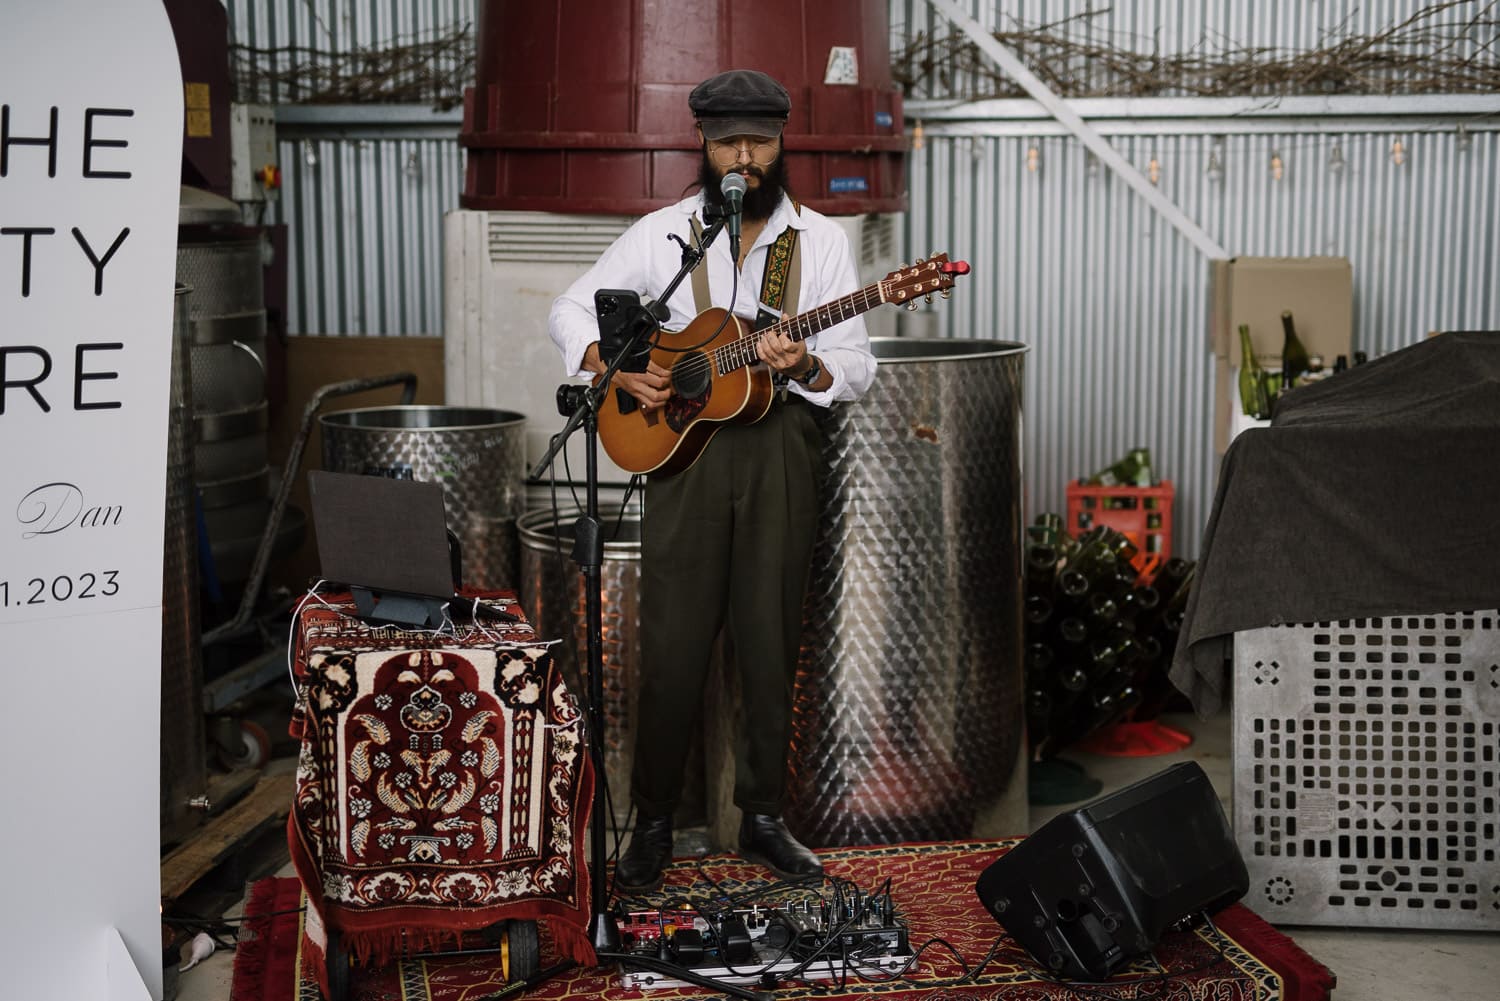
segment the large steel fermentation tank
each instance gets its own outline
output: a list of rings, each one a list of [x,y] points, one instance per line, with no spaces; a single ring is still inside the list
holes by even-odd
[[[603,620],[602,655],[604,758],[616,826],[624,824],[630,805],[630,771],[637,725],[636,698],[641,667],[640,636],[640,514],[604,505],[599,519],[605,543],[600,585]],[[519,521],[521,557],[520,599],[539,635],[560,640],[552,652],[580,703],[587,701],[586,657],[587,653],[586,588],[578,566],[572,559],[579,510],[572,508],[556,512],[545,508],[526,513]]]
[[[321,416],[324,470],[441,483],[448,527],[462,543],[464,584],[485,589],[517,587],[519,563],[516,523],[524,509],[524,416],[506,410],[436,406],[391,406],[334,412]]]
[[[655,0],[539,0],[525,4],[486,0],[480,11],[476,85],[466,96],[461,142],[468,152],[463,208],[577,213],[640,214],[678,200],[697,177],[701,157],[686,99],[694,85],[729,68],[757,68],[777,78],[790,92],[793,107],[785,135],[791,188],[810,206],[829,215],[904,211],[904,139],[901,97],[890,72],[887,2],[883,0],[722,0],[716,3],[662,3]]]
[[[807,603],[798,685],[788,823],[798,835],[819,846],[938,840],[1020,833],[1027,831],[1026,746],[1023,715],[1021,421],[1024,345],[988,340],[877,338],[872,341],[880,366],[874,386],[859,402],[837,405],[823,416],[829,465]]]
[[[262,229],[241,225],[238,205],[210,193],[184,186],[179,211],[177,281],[190,286],[189,347],[194,413],[194,472],[216,577],[227,584],[245,581],[271,513],[271,474],[268,460],[267,327],[263,280],[266,243]],[[305,520],[301,512],[291,507],[279,527],[277,553],[299,540]]]
[[[192,379],[190,374],[190,288],[180,283],[176,287],[172,349],[165,502],[161,676],[160,830],[163,844],[175,843],[201,821],[204,815],[189,804],[206,793],[207,773],[199,594],[197,521],[195,511]]]

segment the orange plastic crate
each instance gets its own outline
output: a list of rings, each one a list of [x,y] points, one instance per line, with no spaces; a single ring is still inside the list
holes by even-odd
[[[1069,533],[1076,536],[1097,525],[1105,525],[1120,532],[1132,541],[1139,551],[1133,563],[1141,581],[1150,581],[1171,555],[1172,517],[1174,490],[1172,481],[1163,480],[1158,485],[1149,487],[1123,486],[1091,486],[1077,480],[1066,487],[1067,516],[1066,523]]]

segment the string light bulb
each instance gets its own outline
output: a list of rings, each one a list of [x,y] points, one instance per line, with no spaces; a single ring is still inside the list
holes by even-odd
[[[912,134],[911,147],[913,151],[919,151],[923,149],[925,145],[925,133],[922,121],[919,119],[914,126]]]
[[[1161,172],[1160,165],[1157,157],[1154,153],[1149,160],[1147,172],[1148,178],[1153,185],[1158,184]]]
[[[1085,170],[1087,175],[1091,177],[1096,177],[1100,171],[1100,165],[1097,156],[1091,151],[1086,153]]]
[[[1337,174],[1341,172],[1346,165],[1346,161],[1339,143],[1335,143],[1332,147],[1329,155],[1328,168],[1331,173]]]
[[[305,163],[308,168],[315,168],[318,164],[318,156],[315,145],[311,139],[304,139],[303,144],[303,157]]]
[[[1216,149],[1210,151],[1206,168],[1205,173],[1209,181],[1213,183],[1219,183],[1223,181],[1225,175],[1225,171]]]
[[[1040,153],[1039,149],[1036,145],[1032,145],[1027,149],[1026,158],[1026,162],[1027,170],[1032,173],[1036,173],[1039,169],[1040,163]]]
[[[416,151],[410,152],[405,165],[404,171],[407,177],[413,180],[420,179],[422,171],[420,158]]]
[[[1405,150],[1402,142],[1399,138],[1394,140],[1391,149],[1391,158],[1394,164],[1399,165],[1403,165],[1405,158]]]
[[[1472,138],[1465,123],[1459,123],[1457,127],[1456,136],[1456,147],[1459,152],[1466,152],[1471,148],[1472,142]]]
[[[1278,151],[1273,151],[1270,160],[1270,171],[1274,180],[1279,182],[1283,179],[1284,173],[1284,163]]]

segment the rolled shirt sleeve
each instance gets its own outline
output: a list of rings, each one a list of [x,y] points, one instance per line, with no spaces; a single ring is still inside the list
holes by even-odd
[[[831,385],[823,391],[815,392],[794,381],[792,389],[813,404],[826,407],[837,401],[851,401],[859,398],[874,382],[877,362],[871,351],[866,326],[862,315],[839,323],[808,338],[808,348],[833,378]],[[860,286],[850,243],[843,229],[822,215],[814,215],[804,208],[803,215],[809,215],[806,246],[803,251],[803,297],[798,309],[805,311],[858,290]],[[815,294],[811,297],[806,294],[810,289]]]

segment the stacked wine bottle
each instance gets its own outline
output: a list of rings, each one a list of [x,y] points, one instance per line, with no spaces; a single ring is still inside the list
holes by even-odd
[[[1153,719],[1176,695],[1167,676],[1196,564],[1180,558],[1168,559],[1151,581],[1142,581],[1133,562],[1139,553],[1126,535],[1100,524],[1073,538],[1057,514],[1042,514],[1028,530],[1025,551],[1025,681],[1029,740],[1034,760],[1047,760],[1063,748],[1131,714],[1133,719]]]

